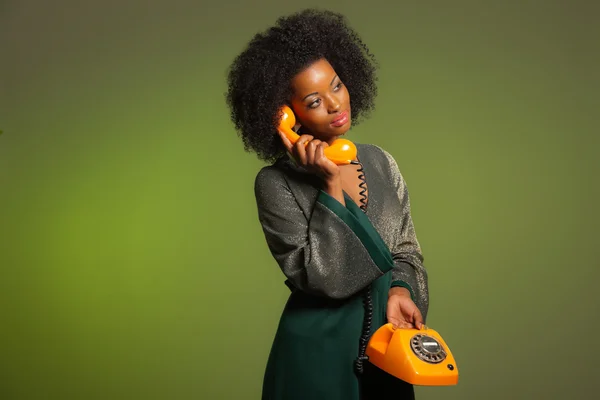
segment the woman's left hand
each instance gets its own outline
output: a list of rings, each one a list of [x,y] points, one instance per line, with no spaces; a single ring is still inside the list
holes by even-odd
[[[412,300],[408,289],[401,287],[394,287],[390,289],[387,304],[387,319],[389,323],[392,323],[395,328],[413,328],[421,329],[423,326],[423,319],[421,313],[414,302]]]

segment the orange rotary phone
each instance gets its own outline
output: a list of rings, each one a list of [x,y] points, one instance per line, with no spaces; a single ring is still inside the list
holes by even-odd
[[[336,139],[334,143],[324,150],[325,156],[336,164],[341,165],[351,164],[351,161],[355,159],[357,152],[356,146],[351,141],[344,139]],[[283,114],[278,127],[277,126],[278,131],[284,134],[292,144],[296,143],[300,136],[292,130],[296,123],[295,116],[292,111],[288,106],[284,105],[280,110]]]
[[[365,353],[369,362],[395,377],[414,385],[427,386],[439,386],[456,385],[458,381],[458,371],[455,361],[449,348],[439,334],[435,331],[426,327],[419,329],[394,328],[391,323],[387,323],[378,329],[371,337],[368,342]],[[325,156],[338,165],[353,164],[357,154],[356,146],[351,142],[345,139],[337,139],[333,144],[325,149]],[[296,122],[294,114],[288,106],[283,106],[280,110],[283,114],[277,129],[282,133],[294,144],[300,138],[292,129]]]
[[[458,381],[458,371],[456,363],[450,350],[437,331],[428,328],[416,329],[394,328],[392,324],[388,323],[377,330],[372,336],[368,344],[366,352],[370,362],[388,373],[413,385],[426,386],[443,386],[456,385]]]

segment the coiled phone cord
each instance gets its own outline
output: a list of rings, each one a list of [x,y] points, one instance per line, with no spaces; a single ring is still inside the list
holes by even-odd
[[[371,331],[373,312],[373,304],[370,284],[363,292],[363,302],[365,310],[365,314],[363,322],[363,327],[359,345],[359,354],[355,362],[355,369],[358,374],[363,374],[363,363],[368,360],[368,356],[366,356],[366,351]],[[359,161],[352,161],[351,163],[359,166],[358,170],[361,182],[359,186],[362,190],[359,192],[361,205],[359,206],[363,212],[366,212],[366,192],[367,190],[363,164],[357,159]]]

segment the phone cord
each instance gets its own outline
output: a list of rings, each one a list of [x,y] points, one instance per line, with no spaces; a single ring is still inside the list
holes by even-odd
[[[371,289],[370,285],[363,291],[363,302],[365,310],[365,316],[363,322],[363,326],[362,333],[359,344],[359,354],[355,362],[355,369],[358,374],[363,374],[363,363],[369,359],[366,355],[366,351],[371,331],[373,312],[373,307]],[[354,161],[351,163],[359,165],[358,171],[361,182],[359,186],[362,190],[359,192],[361,205],[359,206],[363,212],[366,212],[367,205],[366,202],[366,191],[367,193],[366,182],[364,172],[364,168],[360,160]]]

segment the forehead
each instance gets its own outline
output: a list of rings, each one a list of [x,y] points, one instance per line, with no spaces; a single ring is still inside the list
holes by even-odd
[[[303,92],[312,92],[321,90],[321,88],[327,88],[331,83],[332,79],[336,76],[336,72],[327,60],[322,59],[315,62],[295,76],[292,80],[292,89],[299,94]]]

